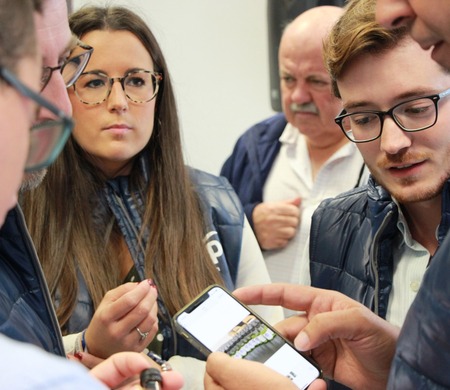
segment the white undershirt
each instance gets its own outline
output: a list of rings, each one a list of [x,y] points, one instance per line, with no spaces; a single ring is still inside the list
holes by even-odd
[[[259,245],[247,218],[245,218],[244,224],[240,259],[236,283],[236,288],[259,284],[270,284],[271,280],[262,255]],[[280,306],[271,306],[257,305],[252,307],[255,312],[268,322],[273,325],[285,318]]]
[[[390,294],[386,318],[391,323],[401,327],[403,323],[409,308],[416,296],[429,262],[430,254],[428,250],[412,238],[408,225],[400,207],[398,207],[399,211],[399,219],[397,223],[397,227],[401,234],[398,239],[393,248],[394,269],[392,289]]]
[[[322,200],[332,197],[355,187],[364,161],[354,143],[347,142],[324,163],[313,182],[311,165],[305,137],[289,123],[280,138],[281,146],[279,154],[275,160],[263,190],[263,201],[278,201],[298,197],[302,197],[301,212],[301,222],[296,235],[285,248],[278,250],[264,251],[263,253],[270,276],[273,282],[284,282],[298,284],[310,284],[309,269],[309,260],[302,261],[303,251],[309,240],[309,234],[312,214]]]

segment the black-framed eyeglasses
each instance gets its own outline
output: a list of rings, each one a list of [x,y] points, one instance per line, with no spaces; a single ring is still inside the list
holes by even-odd
[[[40,95],[29,88],[21,82],[9,71],[5,67],[0,67],[0,77],[2,78],[22,95],[30,99],[37,104],[39,108],[43,107],[55,115],[58,118],[54,120],[47,120],[31,127],[30,132],[30,146],[25,168],[27,172],[38,170],[47,166],[53,162],[61,151],[70,135],[73,127],[73,120],[61,110],[49,102]]]
[[[75,93],[78,98],[82,103],[92,105],[100,104],[106,100],[109,96],[114,82],[119,81],[128,99],[136,103],[145,103],[150,101],[156,97],[159,89],[159,85],[163,78],[162,73],[139,69],[127,72],[123,77],[118,77],[112,78],[107,75],[97,71],[87,72],[81,74],[77,81],[73,85]]]
[[[450,88],[440,93],[412,99],[400,103],[385,111],[372,111],[372,110],[348,113],[344,110],[334,119],[349,140],[355,143],[360,143],[369,142],[377,139],[381,136],[383,129],[384,119],[388,116],[392,118],[399,128],[406,132],[418,132],[430,128],[437,122],[438,116],[438,102],[442,99],[450,95]]]
[[[42,67],[41,88],[41,93],[48,84],[54,72],[59,70],[63,77],[64,82],[67,88],[71,87],[73,84],[84,70],[91,56],[93,49],[91,46],[85,44],[78,39],[77,45],[87,51],[68,59],[62,64],[58,66],[54,67]]]

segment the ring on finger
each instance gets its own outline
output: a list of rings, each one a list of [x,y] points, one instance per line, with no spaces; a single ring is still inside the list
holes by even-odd
[[[169,362],[165,361],[161,364],[161,371],[164,372],[168,371],[172,371],[172,368]]]
[[[137,327],[135,327],[136,331],[138,332],[140,336],[140,340],[141,342],[145,340],[148,337],[149,333],[150,332],[143,332]]]

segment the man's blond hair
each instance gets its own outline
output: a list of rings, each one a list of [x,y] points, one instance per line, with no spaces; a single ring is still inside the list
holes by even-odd
[[[337,82],[351,61],[364,54],[380,54],[390,50],[398,45],[407,35],[408,27],[403,27],[391,30],[386,29],[377,23],[375,17],[375,10],[376,0],[350,0],[346,5],[344,13],[334,26],[324,43],[324,62],[332,81],[332,89],[334,94],[340,98]]]

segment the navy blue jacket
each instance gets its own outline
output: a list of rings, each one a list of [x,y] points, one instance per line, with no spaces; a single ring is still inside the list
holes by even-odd
[[[215,255],[215,261],[227,288],[233,290],[236,282],[239,265],[244,221],[244,214],[238,197],[226,179],[190,168],[191,177],[202,203],[207,232],[206,244]],[[135,264],[138,275],[142,281],[145,277],[145,262],[144,255],[137,244],[141,221],[140,207],[142,203],[141,197],[137,191],[132,194],[130,190],[127,177],[119,177],[109,181],[105,189],[105,196],[108,204],[115,216]],[[159,329],[164,337],[162,348],[162,357],[167,359],[174,355],[187,356],[205,359],[204,355],[191,345],[182,337],[175,333],[163,301],[158,300],[159,316]],[[66,327],[67,333],[77,333],[86,329],[93,316],[93,304],[85,285],[84,280],[80,274],[78,279],[79,285],[77,304]]]
[[[275,159],[279,152],[281,145],[279,139],[285,128],[287,123],[284,114],[277,114],[249,128],[238,140],[231,155],[226,161],[223,166],[220,174],[228,179],[241,200],[247,218],[252,228],[254,227],[252,217],[253,209],[263,200],[263,188]]]
[[[393,268],[393,241],[399,232],[397,228],[398,210],[389,193],[370,178],[368,185],[353,190],[322,202],[313,215],[312,220],[310,240],[310,269],[312,286],[339,291],[362,303],[383,318],[386,317],[389,295],[392,288]],[[448,230],[450,221],[450,200],[449,181],[443,188],[442,217],[438,232],[438,242],[442,242]]]
[[[4,224],[0,230],[0,332],[13,339],[37,345],[47,351],[57,355],[65,356],[60,329],[41,267],[32,242],[27,230],[21,210],[18,206],[8,213]]]
[[[418,293],[407,315],[397,343],[397,349],[391,369],[388,385],[388,389],[415,389],[419,390],[450,389],[450,330],[450,285],[449,281],[450,261],[450,235],[447,235],[440,248],[435,254],[425,275]]]

